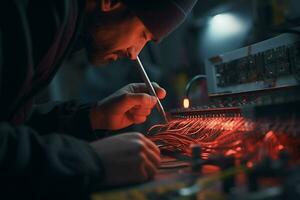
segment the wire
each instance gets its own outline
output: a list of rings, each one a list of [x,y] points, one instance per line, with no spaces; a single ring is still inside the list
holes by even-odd
[[[279,119],[271,121],[267,119],[260,119],[260,121],[254,122],[246,119],[240,116],[228,117],[221,116],[223,117],[201,117],[181,119],[174,119],[167,124],[155,125],[149,129],[147,137],[154,142],[160,145],[160,149],[169,152],[179,152],[184,155],[191,156],[191,144],[199,144],[201,148],[201,159],[207,159],[212,155],[236,156],[236,158],[247,157],[251,157],[253,161],[260,159],[266,154],[270,155],[273,159],[278,156],[278,152],[289,145],[281,143],[278,138],[280,134],[285,135],[297,133],[296,122],[294,118],[285,120]]]
[[[195,81],[200,80],[206,80],[207,76],[205,75],[197,75],[193,77],[187,84],[185,90],[185,95],[188,99],[190,91],[192,86]]]

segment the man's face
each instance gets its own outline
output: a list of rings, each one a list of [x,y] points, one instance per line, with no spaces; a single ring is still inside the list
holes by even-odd
[[[98,15],[97,17],[93,16],[93,20],[89,26],[89,32],[91,35],[91,40],[88,49],[88,55],[91,62],[96,65],[101,65],[122,58],[127,57],[131,59],[135,59],[147,42],[152,39],[152,35],[143,24],[141,20],[127,10],[106,15]]]

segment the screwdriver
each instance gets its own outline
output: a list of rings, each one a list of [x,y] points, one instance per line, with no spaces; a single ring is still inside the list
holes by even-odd
[[[152,95],[157,98],[157,103],[156,105],[159,112],[162,116],[166,124],[167,122],[168,124],[168,120],[164,109],[154,89],[146,72],[141,61],[138,56],[137,56],[136,60],[138,69],[143,80],[148,88],[149,91],[151,95]]]

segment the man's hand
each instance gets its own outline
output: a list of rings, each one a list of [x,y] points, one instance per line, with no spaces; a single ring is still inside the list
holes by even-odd
[[[90,115],[92,127],[94,130],[98,129],[115,130],[119,129],[124,128],[133,124],[137,124],[142,123],[146,121],[147,117],[151,112],[157,101],[155,97],[149,95],[147,87],[144,83],[134,83],[128,85],[124,87],[105,99],[97,103],[97,106],[93,107]],[[155,83],[152,84],[157,94],[158,98],[163,99],[166,94],[165,90],[159,86]]]
[[[105,185],[113,186],[126,184],[131,183],[135,183],[142,182],[148,180],[154,176],[160,163],[160,152],[158,148],[155,144],[140,133],[127,133],[119,135],[114,136],[101,140],[90,143],[95,151],[100,157],[103,163],[106,172],[105,177]]]

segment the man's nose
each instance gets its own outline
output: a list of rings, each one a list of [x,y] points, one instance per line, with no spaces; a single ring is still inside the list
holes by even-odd
[[[132,60],[136,60],[137,57],[145,45],[147,43],[143,43],[145,44],[138,46],[134,46],[127,49],[128,53],[128,57]]]
[[[128,55],[129,59],[133,60],[137,60],[136,59],[138,55],[141,50],[137,51],[138,50],[134,47],[132,47],[128,48],[127,52],[128,50]]]

